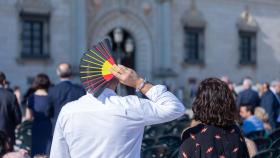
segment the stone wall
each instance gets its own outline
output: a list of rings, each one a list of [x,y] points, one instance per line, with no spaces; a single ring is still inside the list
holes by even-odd
[[[50,60],[44,61],[27,61],[20,59],[20,29],[19,8],[18,3],[24,0],[1,0],[0,3],[0,70],[4,71],[13,85],[19,85],[26,89],[27,77],[32,77],[41,72],[47,73],[54,82],[58,81],[55,72],[55,68],[58,63],[63,61],[70,62],[76,69],[79,63],[79,59],[83,52],[95,42],[105,37],[109,31],[116,27],[120,26],[126,29],[132,34],[136,41],[136,69],[144,76],[152,80],[158,80],[154,74],[160,70],[164,70],[165,74],[176,72],[177,77],[170,77],[169,81],[176,85],[184,85],[186,80],[191,77],[202,79],[206,77],[228,75],[235,82],[239,82],[242,77],[246,76],[250,76],[259,81],[269,81],[280,76],[280,8],[280,2],[276,0],[251,0],[247,1],[239,0],[196,0],[196,7],[203,17],[206,23],[205,32],[205,62],[203,66],[187,65],[183,63],[184,48],[182,19],[190,6],[190,0],[96,0],[53,0],[49,1],[51,6],[50,31],[50,50],[51,56]],[[237,20],[248,5],[252,15],[256,21],[259,28],[257,36],[257,62],[256,66],[240,66],[239,63]]]

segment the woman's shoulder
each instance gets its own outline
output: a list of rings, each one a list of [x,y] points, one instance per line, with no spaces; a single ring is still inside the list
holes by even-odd
[[[203,130],[205,127],[205,125],[201,123],[199,123],[191,127],[185,129],[182,133],[181,137],[182,141],[183,141],[192,137],[198,133],[200,133],[202,129]]]
[[[231,125],[227,127],[220,127],[212,125],[202,124],[204,123],[199,123],[194,126],[186,129],[182,132],[182,137],[181,135],[182,141],[183,141],[196,135],[203,133],[214,133],[218,132],[229,133],[236,133],[241,135],[241,131],[239,127],[236,125]]]

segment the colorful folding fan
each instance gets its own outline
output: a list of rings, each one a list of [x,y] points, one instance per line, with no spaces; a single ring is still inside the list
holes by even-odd
[[[103,90],[111,84],[114,77],[112,73],[108,70],[116,63],[111,55],[112,54],[112,50],[110,42],[107,38],[92,47],[93,48],[87,51],[89,52],[84,53],[82,59],[81,57],[80,66],[80,78],[82,83],[87,91],[88,92],[93,94],[97,97]]]

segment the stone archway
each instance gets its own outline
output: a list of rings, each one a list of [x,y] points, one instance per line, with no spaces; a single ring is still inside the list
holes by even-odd
[[[95,28],[94,29],[90,28],[91,32],[90,31],[89,44],[91,45],[101,40],[107,36],[110,31],[117,27],[120,27],[126,29],[132,35],[135,40],[136,49],[135,52],[135,68],[138,73],[145,77],[150,78],[151,78],[153,55],[152,48],[152,40],[150,35],[144,23],[139,18],[128,12],[122,13],[115,11],[111,11],[113,12],[108,12],[102,17],[98,19],[95,19],[96,23],[95,24],[90,26]]]

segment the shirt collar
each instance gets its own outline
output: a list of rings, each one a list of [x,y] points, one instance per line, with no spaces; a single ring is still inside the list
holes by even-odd
[[[110,96],[113,95],[117,95],[115,91],[111,89],[107,88],[105,88],[101,94],[110,95]]]
[[[256,118],[255,115],[252,115],[245,120],[254,120]]]
[[[117,95],[115,91],[111,89],[107,88],[105,88],[102,93],[98,96],[99,97],[95,99],[99,99],[98,100],[103,102],[105,99],[106,98],[112,96],[116,96]],[[89,96],[96,98],[92,95],[94,94],[92,94],[88,92],[87,91],[87,95],[91,95]]]
[[[271,87],[270,90],[271,90],[273,94],[277,94],[276,93],[275,89]]]
[[[70,79],[60,79],[60,82],[66,82],[64,81],[71,82]]]

